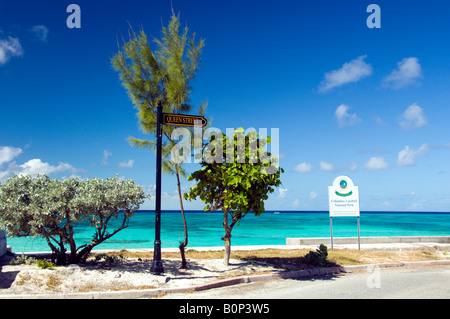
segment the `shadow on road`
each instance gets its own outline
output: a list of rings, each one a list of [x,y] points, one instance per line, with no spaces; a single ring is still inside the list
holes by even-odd
[[[345,271],[340,265],[330,261],[327,261],[325,265],[315,266],[311,265],[306,262],[304,257],[249,257],[248,260],[264,263],[277,268],[281,270],[279,274],[286,279],[304,280],[302,281],[327,280],[332,280],[343,275]]]

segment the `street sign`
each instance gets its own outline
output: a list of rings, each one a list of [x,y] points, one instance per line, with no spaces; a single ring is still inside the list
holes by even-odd
[[[196,115],[189,115],[179,114],[167,113],[163,113],[163,124],[165,125],[182,126],[187,126],[194,127],[196,121],[201,121],[201,127],[203,127],[207,124],[207,120],[202,116]]]

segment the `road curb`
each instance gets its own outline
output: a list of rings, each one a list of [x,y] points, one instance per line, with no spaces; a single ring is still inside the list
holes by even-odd
[[[376,267],[382,268],[405,267],[420,267],[433,266],[450,265],[450,260],[437,260],[435,261],[425,261],[409,262],[387,263],[371,264],[348,266],[327,267],[275,273],[258,275],[237,277],[189,287],[179,288],[151,289],[122,291],[100,292],[70,293],[66,294],[46,294],[24,295],[0,295],[0,299],[135,299],[156,297],[162,294],[179,293],[187,293],[195,291],[200,291],[229,286],[245,283],[286,279],[297,279],[306,278],[324,275],[336,275],[342,273],[350,273],[360,271],[366,271],[371,268]]]

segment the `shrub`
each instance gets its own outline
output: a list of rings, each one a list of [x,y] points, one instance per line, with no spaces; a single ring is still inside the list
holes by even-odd
[[[10,261],[10,265],[18,265],[23,264],[30,265],[34,263],[35,262],[35,258],[26,256],[22,253],[20,256],[16,256],[15,258]]]
[[[311,251],[304,257],[307,264],[315,266],[325,266],[327,263],[327,259],[328,253],[327,246],[321,244],[318,249],[315,250],[317,251]]]
[[[57,266],[53,263],[46,260],[41,259],[37,259],[36,261],[35,259],[35,264],[41,269],[52,268]]]
[[[97,245],[110,238],[118,232],[128,226],[129,219],[144,201],[146,197],[142,188],[130,180],[124,180],[117,177],[104,180],[97,178],[82,180],[75,178],[69,178],[64,180],[52,179],[45,175],[39,175],[33,178],[29,175],[15,176],[7,178],[5,184],[0,185],[0,227],[5,227],[9,235],[18,237],[31,236],[40,236],[44,238],[51,249],[58,265],[67,264],[77,264],[85,261],[91,250]],[[95,231],[92,241],[88,244],[77,246],[74,237],[76,223],[88,221]],[[66,251],[70,252],[67,260]],[[119,221],[114,225],[115,220]]]
[[[57,266],[53,263],[43,259],[38,259],[31,257],[26,256],[22,253],[20,256],[16,256],[15,258],[10,261],[10,265],[15,265],[24,264],[29,265],[36,264],[39,268],[43,269],[56,267]]]

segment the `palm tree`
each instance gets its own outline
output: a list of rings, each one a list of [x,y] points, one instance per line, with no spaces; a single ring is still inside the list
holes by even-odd
[[[145,33],[142,29],[138,34],[130,27],[128,43],[124,40],[123,47],[111,60],[114,69],[119,72],[120,79],[138,112],[139,126],[143,133],[155,136],[156,132],[156,118],[158,101],[162,102],[163,112],[181,114],[189,113],[193,107],[190,103],[189,97],[192,91],[191,82],[194,78],[201,62],[201,53],[204,46],[204,39],[195,42],[195,32],[189,39],[187,26],[179,33],[180,24],[179,19],[172,10],[172,17],[166,29],[163,25],[161,39],[153,38],[158,50],[152,51]],[[164,137],[162,151],[163,160],[162,165],[164,173],[176,174],[181,213],[183,218],[185,239],[179,245],[182,261],[182,268],[187,268],[184,250],[188,243],[187,225],[184,211],[181,191],[180,176],[185,178],[186,172],[182,163],[176,163],[172,161],[170,156],[171,150],[176,143],[171,137],[174,127],[164,125],[163,130]],[[129,137],[129,143],[134,146],[151,150],[155,150],[157,143],[153,140],[141,139]],[[198,111],[199,115],[204,115],[207,102],[201,102]]]

